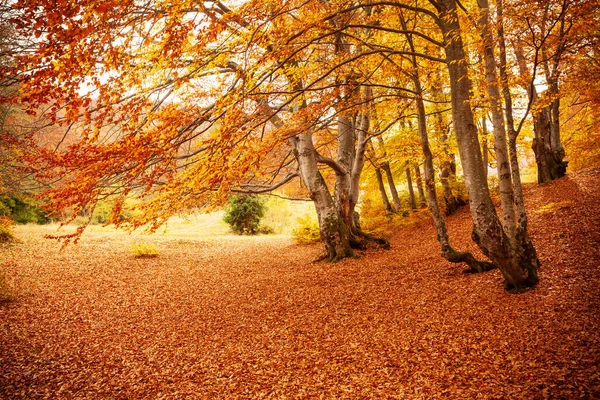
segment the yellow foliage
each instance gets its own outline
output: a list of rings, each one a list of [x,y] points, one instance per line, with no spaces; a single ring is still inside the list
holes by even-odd
[[[13,228],[14,224],[14,221],[8,217],[4,216],[0,216],[0,242],[10,242],[15,240]]]
[[[134,243],[132,246],[132,250],[134,257],[139,258],[153,258],[158,256],[159,254],[158,250],[156,249],[154,245],[146,243]]]
[[[295,240],[299,244],[308,244],[318,242],[320,239],[320,232],[318,222],[308,216],[297,218],[297,227],[293,230],[292,234]]]
[[[558,210],[570,208],[573,204],[573,202],[571,201],[562,201],[557,203],[553,202],[549,203],[541,207],[534,212],[544,214],[548,213],[552,213]]]
[[[388,236],[395,230],[402,227],[410,227],[415,225],[420,221],[424,219],[430,218],[428,211],[424,210],[418,211],[406,211],[399,213],[388,214],[385,210],[383,206],[374,205],[371,200],[367,199],[362,202],[360,210],[360,221],[361,227],[365,232],[379,236]]]

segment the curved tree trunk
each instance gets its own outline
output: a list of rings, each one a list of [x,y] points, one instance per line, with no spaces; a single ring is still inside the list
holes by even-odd
[[[318,218],[321,238],[325,244],[328,261],[334,262],[346,257],[354,256],[354,254],[350,246],[350,239],[347,225],[341,216],[338,210],[323,178],[318,168],[316,153],[312,139],[311,133],[303,133],[291,139],[294,148],[294,152],[299,164],[300,176],[310,192],[310,196],[314,203]]]
[[[333,198],[318,167],[319,155],[314,146],[312,133],[310,131],[293,136],[289,140],[294,156],[298,163],[298,172],[309,192],[317,214],[321,238],[325,245],[327,261],[334,262],[344,258],[354,256],[350,243],[350,234],[348,226],[340,214],[339,207],[337,207]],[[270,121],[278,128],[283,127],[284,122],[275,114]],[[294,89],[302,90],[302,82],[298,81],[294,85]],[[307,105],[303,101],[299,108],[303,108]]]
[[[483,165],[477,132],[470,104],[472,84],[468,76],[466,57],[460,35],[460,27],[455,0],[439,0],[438,5],[441,12],[438,22],[444,36],[447,67],[450,75],[452,111],[459,152],[470,200],[470,208],[474,226],[472,237],[482,250],[499,268],[504,276],[506,289],[518,291],[536,285],[538,281],[537,267],[513,248],[501,224],[491,199]]]

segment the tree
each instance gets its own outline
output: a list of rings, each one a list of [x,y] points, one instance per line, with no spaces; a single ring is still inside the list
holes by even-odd
[[[538,171],[538,183],[544,183],[565,176],[568,162],[564,160],[566,154],[561,137],[561,98],[567,93],[560,89],[571,69],[582,59],[580,51],[590,46],[590,38],[595,35],[580,35],[596,20],[595,16],[599,11],[596,2],[584,0],[557,0],[559,1],[512,2],[507,4],[505,14],[503,1],[498,2],[499,19],[507,19],[513,28],[505,35],[504,30],[500,36],[501,54],[506,54],[505,36],[512,45],[516,58],[522,84],[527,92],[534,123],[534,140],[532,146],[535,154]],[[543,79],[546,87],[540,94],[535,82]]]
[[[415,100],[417,112],[417,124],[421,148],[424,156],[424,167],[425,187],[427,194],[427,198],[428,206],[437,230],[437,238],[441,248],[441,255],[447,260],[454,263],[467,263],[471,272],[482,272],[490,270],[496,267],[493,263],[478,260],[469,252],[456,251],[451,245],[445,219],[441,213],[437,198],[433,161],[433,157],[429,143],[429,137],[427,127],[427,118],[423,96],[424,91],[421,82],[419,65],[417,61],[417,57],[414,54],[411,58],[412,71],[409,75],[415,89],[416,96]],[[415,46],[412,35],[407,35],[407,42],[412,52],[415,53]],[[401,14],[400,19],[403,29],[406,29],[407,23],[404,16]]]
[[[466,65],[466,57],[460,32],[460,27],[455,0],[442,0],[436,3],[440,16],[438,23],[444,35],[446,56],[450,80],[454,126],[462,165],[469,194],[470,208],[474,225],[473,238],[482,250],[500,269],[505,279],[505,285],[508,290],[519,290],[536,285],[538,281],[537,268],[537,255],[526,252],[526,248],[516,249],[511,245],[511,241],[503,229],[491,199],[484,170],[477,132],[472,110],[469,102],[472,90],[472,85]]]
[[[31,140],[31,131],[40,123],[33,117],[26,115],[21,106],[10,101],[19,91],[19,82],[13,75],[16,69],[15,54],[28,49],[28,42],[19,38],[10,20],[13,13],[9,5],[4,2],[0,2],[0,68],[11,73],[3,74],[0,80],[0,216],[8,217],[19,223],[36,222],[44,223],[48,222],[48,218],[31,197],[31,192],[35,187],[35,183],[26,171],[25,161],[23,156],[33,144]]]
[[[377,167],[375,167],[376,178],[378,183],[378,186],[380,194],[384,207],[388,214],[390,214],[395,211],[392,207],[388,197],[386,191],[381,171],[381,168]]]
[[[173,1],[168,4],[154,0],[111,2],[66,0],[50,6],[31,0],[19,0],[20,15],[15,21],[20,35],[36,38],[37,49],[20,55],[22,69],[16,74],[23,83],[19,98],[34,112],[45,107],[48,119],[79,138],[66,147],[61,140],[52,148],[41,146],[34,168],[40,178],[60,177],[60,181],[48,192],[54,206],[72,206],[76,212],[109,195],[117,199],[112,222],[136,228],[147,223],[154,230],[173,213],[199,204],[218,206],[233,193],[257,194],[280,189],[297,178],[314,203],[329,261],[355,255],[352,248],[361,248],[371,238],[361,230],[355,208],[359,201],[361,176],[370,142],[386,134],[386,143],[395,143],[389,158],[415,161],[419,142],[424,155],[425,188],[445,256],[459,260],[452,251],[435,198],[434,161],[439,159],[446,200],[450,205],[454,196],[447,183],[456,167],[453,152],[446,148],[452,126],[468,191],[474,225],[473,238],[504,276],[509,289],[520,290],[537,284],[537,256],[527,236],[516,151],[516,139],[524,120],[515,129],[510,90],[518,87],[510,77],[505,37],[514,37],[499,31],[499,71],[488,5],[480,0],[481,19],[461,32],[476,6],[449,0],[380,3],[335,1],[245,2],[229,8],[221,2],[195,4]],[[482,100],[474,98],[472,71],[462,36],[483,37],[489,103],[494,127],[496,154],[501,177],[502,223],[491,200],[472,106]],[[441,118],[449,94],[453,122],[438,123],[439,158],[429,149],[427,106]],[[142,199],[141,211],[122,221],[117,218],[127,196]],[[552,31],[540,16],[532,12],[531,25],[534,33]],[[536,41],[536,48],[549,65],[548,82],[552,83],[553,59]],[[544,64],[539,59],[523,54],[526,66]],[[560,35],[549,41],[546,50],[560,48]],[[503,5],[497,2],[499,27],[504,27]],[[418,133],[409,125],[416,109]],[[381,170],[377,181],[385,194]],[[436,71],[445,62],[448,74]],[[504,131],[503,99],[508,131]]]
[[[233,10],[218,2],[208,7],[175,3],[171,6],[158,2],[85,3],[69,1],[50,7],[26,0],[19,2],[21,14],[17,23],[22,34],[38,38],[39,45],[35,52],[22,55],[23,86],[20,99],[34,109],[48,105],[47,115],[53,123],[71,127],[81,138],[74,146],[51,151],[42,149],[36,171],[40,177],[63,176],[62,182],[47,193],[56,207],[73,206],[75,213],[107,196],[118,197],[111,222],[136,228],[147,223],[154,230],[173,213],[196,204],[219,204],[231,192],[254,194],[277,189],[299,176],[315,204],[329,261],[354,255],[350,246],[361,247],[368,236],[360,231],[355,212],[366,144],[375,134],[370,131],[370,109],[374,100],[368,82],[368,68],[359,74],[363,60],[372,55],[358,45],[369,30],[349,27],[349,21],[360,17],[347,12],[339,16],[335,3],[319,10],[290,3],[277,10],[267,3],[254,7],[246,3]],[[144,199],[141,212],[121,222],[117,217],[128,195]],[[340,33],[345,29],[352,30],[353,36]],[[321,166],[329,168],[330,173],[322,174]]]
[[[422,183],[421,173],[419,165],[415,163],[414,167],[418,192],[419,198],[419,207],[421,208],[425,207],[425,197],[423,187],[423,181]]]
[[[407,189],[409,194],[409,198],[410,206],[412,210],[416,210],[417,206],[412,182],[410,168],[408,165],[405,169],[405,171],[407,182]]]

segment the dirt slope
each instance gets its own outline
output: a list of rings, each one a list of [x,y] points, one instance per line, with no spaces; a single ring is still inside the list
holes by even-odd
[[[300,247],[285,239],[268,237],[213,240],[153,239],[162,254],[156,259],[133,259],[126,237],[119,235],[95,235],[59,254],[54,243],[41,240],[39,232],[23,229],[24,244],[1,248],[0,268],[22,286],[22,293],[12,302],[0,304],[0,399],[65,398],[117,399],[158,398],[308,398],[489,399],[600,398],[600,169],[572,174],[546,187],[529,187],[526,194],[532,234],[542,262],[539,288],[517,296],[503,292],[499,271],[478,275],[464,275],[461,267],[442,261],[430,222],[399,231],[391,238],[392,251],[371,251],[357,260],[346,260],[334,265],[312,262],[320,252],[319,246]],[[471,250],[469,214],[464,210],[448,220],[454,247]]]

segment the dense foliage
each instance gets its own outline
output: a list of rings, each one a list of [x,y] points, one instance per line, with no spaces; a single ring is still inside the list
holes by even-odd
[[[47,212],[42,209],[37,201],[29,197],[13,196],[0,196],[0,216],[5,216],[10,218],[19,224],[32,223],[44,224],[50,222],[51,218],[49,217]]]
[[[19,147],[20,158],[37,180],[45,181],[52,209],[68,209],[74,217],[106,198],[115,199],[105,222],[154,230],[176,214],[199,206],[220,207],[232,193],[259,194],[279,189],[285,196],[310,198],[314,203],[323,242],[330,262],[349,257],[375,239],[361,230],[358,215],[362,193],[377,190],[362,178],[364,169],[374,168],[386,212],[400,211],[403,206],[393,180],[406,176],[411,210],[427,203],[436,226],[442,256],[452,262],[466,263],[477,273],[498,266],[506,279],[506,288],[519,291],[536,285],[539,262],[528,233],[519,160],[527,157],[536,163],[539,183],[562,177],[568,166],[563,138],[572,138],[574,120],[587,132],[597,127],[598,37],[600,7],[595,0],[467,0],[426,0],[381,2],[304,0],[223,2],[66,0],[51,4],[33,0],[17,0],[6,10],[12,30],[11,52],[0,73],[20,89],[7,96],[15,103],[21,103],[30,115],[43,117],[46,124],[33,135],[33,146]],[[451,186],[457,175],[464,176],[474,225],[473,240],[491,262],[481,263],[470,253],[453,249],[442,214],[455,212],[459,196]],[[490,165],[497,169],[500,211],[490,197],[488,174]],[[136,211],[124,217],[122,207],[130,198],[137,198]],[[84,228],[63,236],[67,240],[79,238]],[[385,174],[391,196],[386,202]],[[578,119],[564,109],[579,110]],[[592,158],[598,154],[594,149],[585,152]],[[443,191],[443,205],[438,200],[438,191]],[[580,139],[570,142],[582,148]]]

